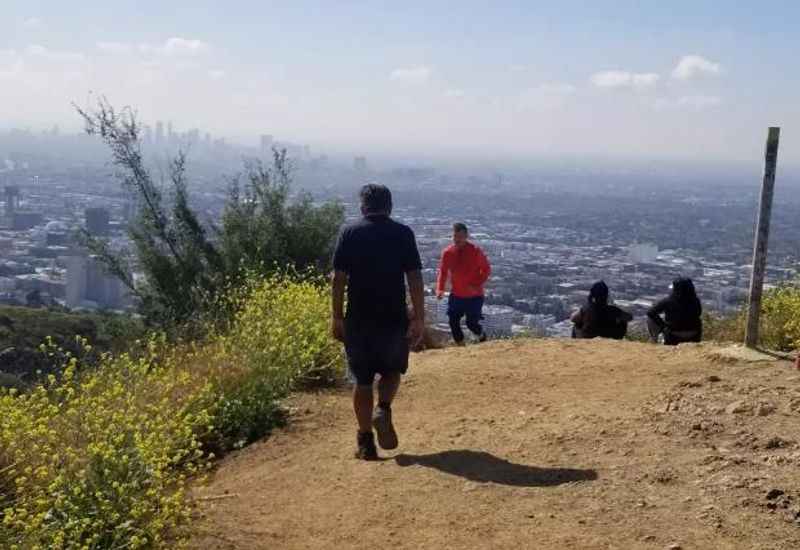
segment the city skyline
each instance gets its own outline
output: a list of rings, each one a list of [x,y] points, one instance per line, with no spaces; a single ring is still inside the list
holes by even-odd
[[[568,2],[554,6],[543,3],[460,4],[457,8],[411,2],[395,8],[369,2],[332,5],[310,2],[284,4],[239,2],[222,7],[210,2],[176,2],[167,7],[148,1],[109,6],[92,0],[73,7],[49,1],[6,4],[0,51],[0,114],[5,126],[80,128],[80,122],[70,103],[87,104],[104,94],[116,105],[132,105],[144,120],[173,120],[178,128],[201,128],[257,147],[260,134],[269,133],[295,142],[364,154],[396,153],[505,159],[572,156],[756,162],[761,155],[767,125],[785,126],[781,148],[781,163],[800,163],[800,148],[790,129],[800,118],[800,110],[792,99],[800,88],[797,75],[787,70],[798,39],[790,27],[800,8],[789,2],[777,3],[769,13],[721,2],[688,3]]]

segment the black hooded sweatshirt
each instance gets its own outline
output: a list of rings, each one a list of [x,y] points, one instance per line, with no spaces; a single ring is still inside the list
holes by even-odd
[[[696,295],[693,283],[688,279],[677,279],[673,284],[672,294],[654,305],[647,312],[648,317],[656,323],[662,330],[668,327],[671,331],[690,332],[698,332],[702,330],[702,323],[701,319],[702,307],[700,302]],[[664,318],[660,317],[663,312]]]

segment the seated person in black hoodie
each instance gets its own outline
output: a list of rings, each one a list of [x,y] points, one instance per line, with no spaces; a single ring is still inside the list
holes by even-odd
[[[615,306],[608,304],[609,289],[603,281],[599,281],[592,286],[589,293],[587,303],[571,316],[571,320],[574,324],[573,333],[573,338],[591,338],[598,337],[618,339],[623,339],[627,331],[627,324],[633,319],[632,315]]]
[[[682,277],[674,280],[671,286],[672,290],[670,296],[658,302],[647,311],[648,327],[652,341],[657,341],[659,333],[664,333],[664,345],[675,345],[686,342],[700,342],[702,337],[701,303],[697,297],[692,279]]]

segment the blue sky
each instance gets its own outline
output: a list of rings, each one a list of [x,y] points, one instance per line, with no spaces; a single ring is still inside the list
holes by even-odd
[[[0,125],[78,127],[69,102],[86,103],[90,92],[106,94],[113,103],[134,105],[146,121],[171,119],[178,129],[196,127],[253,144],[260,133],[341,150],[521,158],[548,155],[729,160],[749,161],[760,158],[768,124],[783,126],[782,160],[800,163],[800,141],[792,135],[800,123],[799,2],[572,1],[550,2],[337,2],[201,1],[74,2],[5,0],[0,8]]]

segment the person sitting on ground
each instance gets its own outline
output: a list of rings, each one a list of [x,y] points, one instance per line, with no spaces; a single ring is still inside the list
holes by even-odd
[[[613,305],[608,305],[609,290],[604,281],[598,281],[591,287],[588,298],[587,303],[571,316],[571,320],[574,324],[573,331],[573,338],[593,338],[597,337],[617,339],[623,339],[627,332],[627,325],[634,318],[631,314]]]
[[[675,345],[686,342],[700,342],[702,338],[702,306],[696,294],[695,288],[691,279],[684,277],[679,277],[674,280],[671,286],[671,295],[651,307],[647,312],[649,333],[652,341],[656,342],[659,334],[663,332],[665,345]]]

